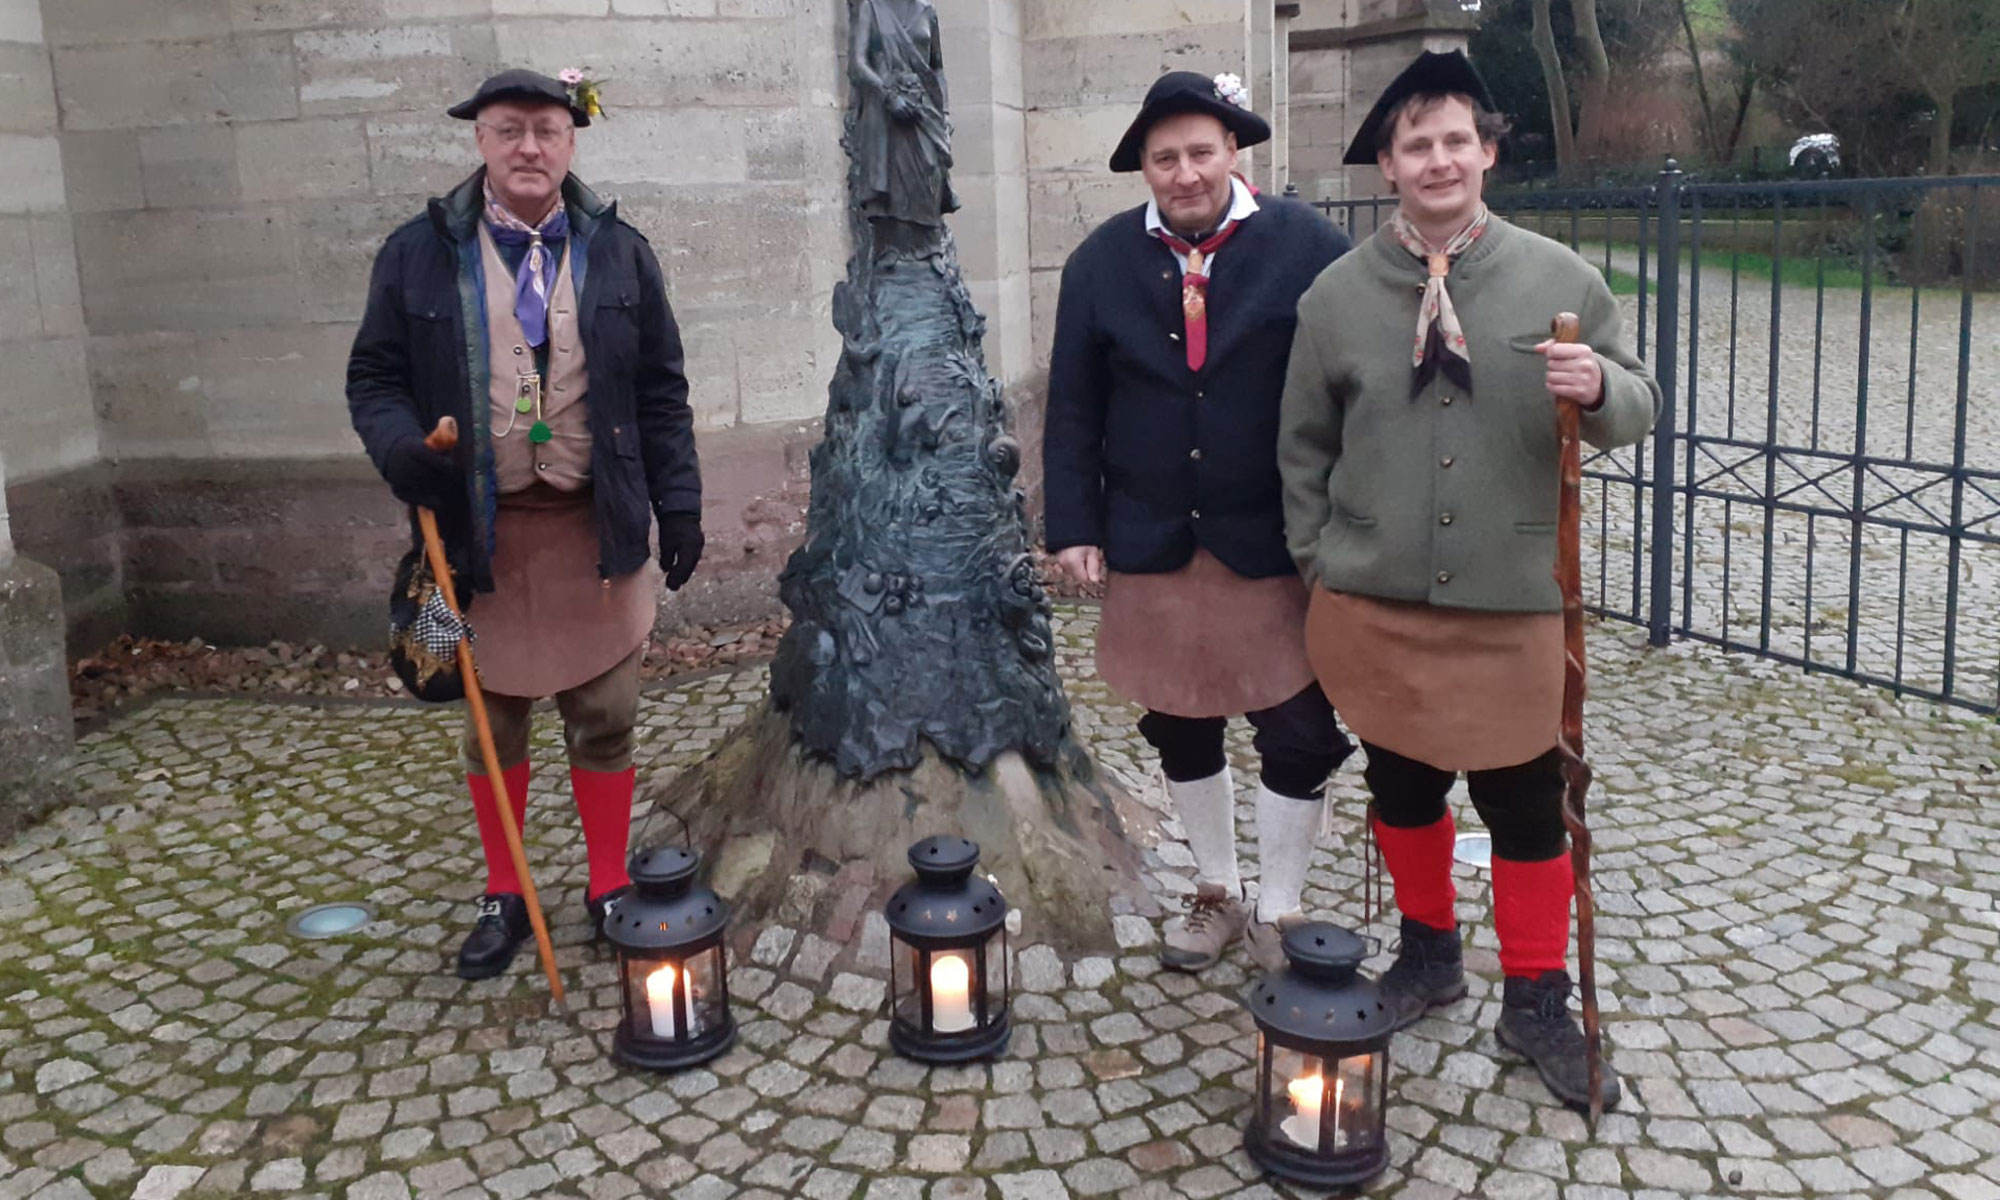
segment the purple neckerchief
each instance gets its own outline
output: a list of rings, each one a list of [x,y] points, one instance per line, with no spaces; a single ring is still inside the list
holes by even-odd
[[[548,341],[547,318],[549,290],[554,280],[557,261],[544,242],[566,240],[569,230],[566,207],[559,202],[539,226],[530,226],[512,213],[493,193],[489,186],[485,192],[486,221],[497,244],[528,247],[517,270],[515,313],[529,344],[537,347]]]

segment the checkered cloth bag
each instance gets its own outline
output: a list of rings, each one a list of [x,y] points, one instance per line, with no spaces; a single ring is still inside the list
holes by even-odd
[[[412,695],[429,702],[451,702],[462,698],[465,693],[457,652],[460,643],[474,641],[473,629],[463,616],[451,610],[423,552],[411,550],[399,564],[390,598],[390,658],[393,669]],[[454,593],[469,606],[471,595],[463,586],[458,570],[453,571]]]

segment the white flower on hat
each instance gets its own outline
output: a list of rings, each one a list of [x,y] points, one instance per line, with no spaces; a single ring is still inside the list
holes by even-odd
[[[1251,108],[1250,93],[1239,76],[1232,73],[1223,73],[1213,77],[1217,98],[1246,110]]]

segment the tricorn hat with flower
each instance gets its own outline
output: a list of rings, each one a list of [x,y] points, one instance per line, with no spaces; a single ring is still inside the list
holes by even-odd
[[[570,110],[577,128],[588,126],[594,116],[602,115],[597,82],[586,79],[577,71],[575,83],[550,77],[530,70],[515,68],[495,74],[484,81],[471,98],[450,107],[447,115],[464,120],[475,120],[486,106],[499,101],[510,100],[559,104]]]
[[[1247,148],[1269,140],[1272,130],[1267,122],[1249,110],[1249,95],[1240,78],[1230,74],[1211,76],[1184,71],[1165,74],[1151,87],[1138,114],[1111,157],[1110,169],[1115,172],[1139,171],[1146,137],[1152,126],[1163,118],[1184,113],[1200,113],[1216,117],[1236,136],[1238,148]]]

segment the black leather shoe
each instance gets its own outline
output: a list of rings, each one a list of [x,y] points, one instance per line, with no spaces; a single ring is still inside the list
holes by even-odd
[[[520,894],[489,894],[481,899],[475,926],[459,949],[457,973],[461,979],[474,980],[494,977],[506,971],[520,944],[532,933],[525,902]]]
[[[631,891],[629,884],[612,890],[599,897],[591,898],[586,893],[586,908],[588,913],[592,942],[600,942],[604,940],[604,926],[609,913],[621,898]]]
[[[1408,917],[1402,917],[1398,956],[1378,982],[1382,999],[1394,1016],[1397,1031],[1414,1023],[1431,1010],[1449,1005],[1466,996],[1468,988],[1463,971],[1461,938],[1456,928],[1439,931]]]
[[[1560,1101],[1573,1109],[1589,1110],[1589,1096],[1586,1044],[1583,1032],[1566,1005],[1573,985],[1566,971],[1552,969],[1535,978],[1510,976],[1505,979],[1502,1011],[1495,1029],[1500,1045],[1532,1061],[1548,1090]],[[1600,1093],[1604,1110],[1613,1109],[1623,1096],[1618,1075],[1607,1062],[1602,1064]]]

